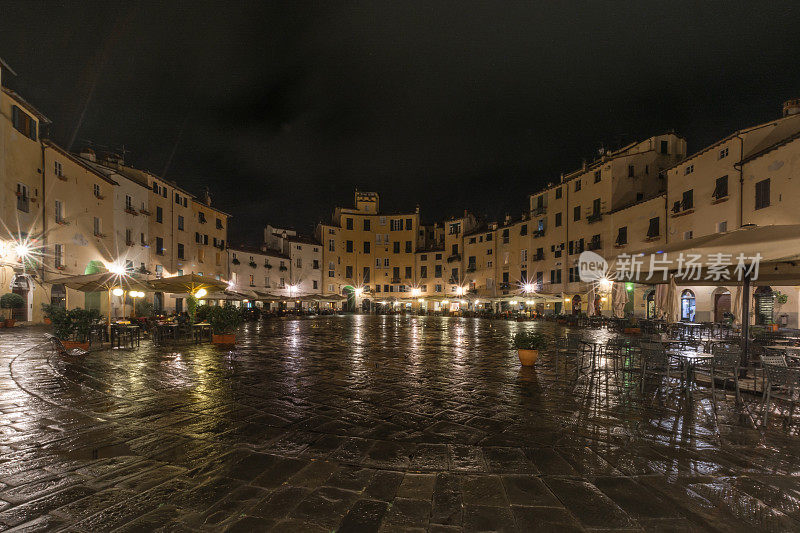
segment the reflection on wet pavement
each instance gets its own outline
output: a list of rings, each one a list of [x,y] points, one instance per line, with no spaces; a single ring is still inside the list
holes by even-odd
[[[460,318],[355,316],[249,323],[240,330],[234,353],[206,345],[157,348],[145,343],[141,349],[93,353],[83,360],[65,361],[36,346],[44,330],[20,329],[0,334],[0,530],[15,528],[81,531],[148,530],[164,526],[178,530],[487,530],[797,530],[800,526],[800,459],[796,428],[780,416],[771,417],[768,431],[760,426],[755,397],[736,407],[732,393],[713,402],[705,388],[688,403],[678,389],[649,382],[642,394],[638,373],[617,374],[603,369],[590,375],[545,352],[534,369],[521,368],[508,340],[513,332],[525,327],[563,335],[563,326]],[[568,333],[604,341],[611,332],[573,330]]]

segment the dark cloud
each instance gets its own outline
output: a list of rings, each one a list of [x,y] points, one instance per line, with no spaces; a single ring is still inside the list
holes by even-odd
[[[233,238],[255,240],[266,220],[308,231],[337,204],[350,204],[354,187],[379,191],[386,210],[411,209],[419,202],[428,221],[468,209],[495,217],[524,210],[526,195],[591,158],[597,149],[673,129],[686,136],[692,151],[737,128],[776,117],[782,100],[800,95],[798,7],[792,3],[492,2],[235,3],[174,2],[4,2],[0,22],[0,53],[21,75],[8,81],[54,120],[53,137],[65,145],[75,135],[75,148],[87,141],[127,149],[129,162],[161,174],[169,161],[167,176],[197,191],[208,185],[218,205],[235,215]]]

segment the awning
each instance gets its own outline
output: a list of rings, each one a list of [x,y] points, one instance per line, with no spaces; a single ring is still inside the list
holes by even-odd
[[[150,283],[154,290],[159,292],[174,293],[185,293],[192,294],[200,289],[204,289],[208,292],[217,291],[224,291],[228,286],[227,282],[207,276],[202,276],[195,274],[186,274],[184,275],[154,279]],[[208,297],[203,298],[208,300]]]
[[[100,273],[71,276],[49,280],[47,282],[53,285],[59,284],[64,285],[69,288],[83,292],[99,292],[111,290],[115,288],[120,288],[126,291],[153,291],[152,287],[146,279],[142,279],[134,275],[121,275],[108,272],[100,272]]]

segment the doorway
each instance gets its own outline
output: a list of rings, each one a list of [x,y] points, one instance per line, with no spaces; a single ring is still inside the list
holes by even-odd
[[[714,322],[720,323],[725,320],[725,314],[731,313],[731,306],[732,302],[731,297],[731,293],[725,289],[716,289],[720,292],[715,292],[714,297]]]

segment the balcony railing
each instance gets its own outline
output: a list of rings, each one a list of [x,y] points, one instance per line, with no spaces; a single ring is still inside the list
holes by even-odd
[[[588,243],[588,250],[597,250],[601,248],[602,248],[602,244],[600,240],[594,240]]]
[[[67,181],[69,179],[63,174],[56,174],[56,177],[61,180],[63,181]]]
[[[539,254],[539,253],[535,254],[534,254],[531,259],[533,261],[540,261],[544,260],[544,253]]]
[[[602,220],[602,213],[598,212],[597,212],[590,214],[587,218],[588,223],[594,223],[598,222]]]
[[[288,267],[284,265],[280,265],[282,266],[279,266],[279,271],[280,271],[284,272],[288,270]]]
[[[397,284],[401,283],[401,279],[398,277],[394,277],[389,281],[393,284]]]
[[[536,216],[543,215],[547,213],[547,207],[545,206],[539,206],[535,208],[531,211],[532,216]]]
[[[139,213],[146,216],[148,216],[152,213],[147,209],[145,208],[141,208],[140,210],[139,208]]]
[[[126,206],[125,211],[125,212],[134,216],[138,216],[138,214],[139,214],[137,210],[130,206]]]
[[[462,260],[461,259],[461,254],[452,254],[454,255],[450,255],[447,259],[448,264],[449,263]]]
[[[535,238],[539,238],[544,236],[545,234],[545,230],[543,229],[539,230],[535,230],[533,233],[533,237]]]

